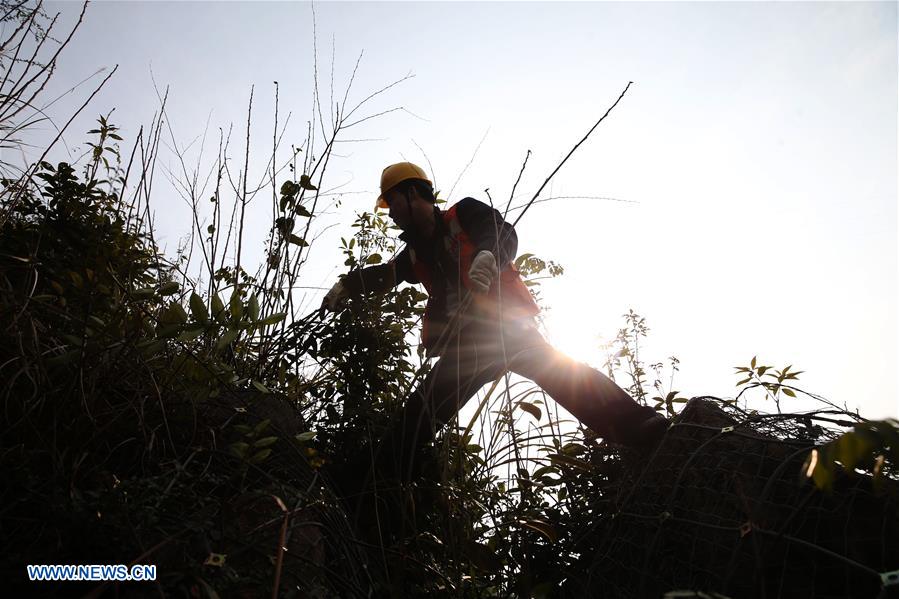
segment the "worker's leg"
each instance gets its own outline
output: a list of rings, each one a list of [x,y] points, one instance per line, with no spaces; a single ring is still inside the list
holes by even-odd
[[[416,457],[422,447],[434,438],[436,433],[452,418],[479,389],[499,376],[505,369],[500,355],[490,349],[489,339],[493,338],[474,326],[463,330],[448,342],[439,359],[425,378],[410,395],[393,428],[381,448],[379,461],[386,466],[391,462],[389,469],[408,477],[415,469]]]
[[[504,335],[509,370],[532,380],[581,422],[605,439],[633,447],[643,447],[654,444],[661,436],[667,427],[667,421],[650,408],[636,403],[628,394],[609,378],[597,370],[585,364],[577,362],[550,346],[535,328],[520,328],[509,334]]]

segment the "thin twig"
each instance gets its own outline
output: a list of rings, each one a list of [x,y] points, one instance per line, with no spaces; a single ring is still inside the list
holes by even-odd
[[[629,81],[627,85],[616,100],[590,129],[579,142],[577,142],[574,146],[550,174],[534,195],[533,197],[524,208],[522,212],[512,224],[514,226],[518,223],[546,186],[571,156],[589,137],[598,126],[610,113],[617,105],[624,96],[633,82]]]

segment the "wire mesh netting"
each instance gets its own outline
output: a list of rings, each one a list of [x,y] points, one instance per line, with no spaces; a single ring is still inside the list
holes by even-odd
[[[575,540],[579,558],[567,583],[570,595],[613,597],[659,597],[676,591],[698,591],[734,597],[787,598],[886,597],[894,587],[886,576],[899,568],[899,507],[896,480],[886,477],[878,487],[869,475],[859,474],[838,476],[831,493],[818,490],[803,474],[803,463],[814,446],[832,440],[839,432],[822,424],[855,425],[857,416],[831,409],[805,414],[750,414],[714,398],[693,398],[675,420],[666,437],[643,467],[636,467],[607,488],[605,513]]]

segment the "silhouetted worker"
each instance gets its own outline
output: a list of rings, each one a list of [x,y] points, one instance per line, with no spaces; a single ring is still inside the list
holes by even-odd
[[[637,404],[627,393],[599,371],[575,361],[551,347],[537,330],[534,317],[540,310],[513,265],[517,249],[517,234],[495,209],[473,198],[464,198],[446,211],[438,209],[430,180],[419,166],[406,162],[390,165],[382,173],[377,208],[388,208],[390,217],[403,231],[400,238],[407,246],[390,262],[349,272],[328,292],[322,306],[336,311],[348,297],[364,293],[382,293],[403,282],[423,284],[429,296],[423,320],[422,343],[428,355],[440,357],[429,373],[408,398],[400,418],[382,446],[380,459],[399,458],[405,475],[411,474],[417,453],[480,388],[510,370],[532,380],[585,425],[605,439],[640,449],[654,446],[667,429],[668,421],[649,407]]]

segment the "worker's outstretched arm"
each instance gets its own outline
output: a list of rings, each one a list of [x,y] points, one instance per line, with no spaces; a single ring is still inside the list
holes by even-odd
[[[348,298],[367,293],[382,294],[404,281],[412,283],[418,282],[414,275],[408,250],[404,248],[395,258],[385,264],[353,270],[343,276],[332,288],[325,297],[322,305],[334,311],[339,308]]]

